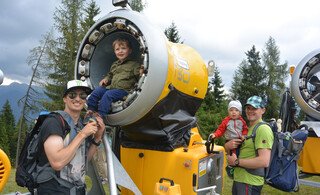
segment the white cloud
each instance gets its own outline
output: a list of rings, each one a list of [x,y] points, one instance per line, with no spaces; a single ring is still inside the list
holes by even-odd
[[[204,0],[148,0],[148,6],[144,12],[152,22],[158,25],[163,29],[169,26],[173,20],[178,28],[180,34],[185,43],[196,49],[205,60],[214,59],[220,71],[224,83],[230,88],[233,73],[237,67],[245,57],[245,52],[251,49],[252,45],[255,45],[257,50],[261,52],[270,36],[274,38],[281,52],[280,63],[287,61],[290,64],[297,64],[306,55],[315,49],[320,47],[320,28],[318,20],[320,16],[318,9],[320,3],[315,0],[300,1],[296,0],[270,0],[266,1],[246,0],[239,1],[235,0],[224,1]]]
[[[20,81],[11,79],[6,77],[5,76],[2,84],[3,85],[9,85],[14,82],[21,83]]]
[[[281,63],[286,61],[290,64],[298,64],[301,59],[310,52],[320,47],[319,4],[318,0],[258,0],[227,0],[223,1],[211,0],[146,0],[147,6],[143,13],[147,19],[163,30],[168,27],[173,20],[177,26],[183,42],[198,51],[205,61],[214,59],[220,71],[223,82],[226,87],[230,87],[233,74],[237,67],[245,57],[245,52],[251,49],[254,44],[257,50],[262,51],[265,43],[270,36],[275,39],[281,53]],[[29,50],[36,46],[44,33],[52,26],[53,10],[62,2],[55,0],[46,1],[36,0],[18,0],[14,5],[10,0],[5,0],[1,3],[4,8],[0,14],[1,33],[0,42],[0,64],[11,78],[18,80],[25,76],[26,60]],[[96,0],[102,11],[98,19],[115,9],[111,0]],[[9,69],[9,65],[20,68]],[[22,82],[28,82],[27,78]],[[19,73],[19,69],[23,74]]]

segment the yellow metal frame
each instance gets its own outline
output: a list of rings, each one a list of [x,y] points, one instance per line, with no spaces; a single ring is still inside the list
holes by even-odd
[[[198,132],[198,128],[193,128],[190,143],[187,148],[178,148],[171,152],[164,152],[152,150],[148,150],[125,148],[121,148],[121,162],[132,179],[143,194],[153,194],[154,192],[155,186],[161,178],[166,178],[174,181],[174,183],[180,185],[181,190],[181,194],[187,195],[196,194],[193,190],[192,185],[192,178],[193,174],[206,174],[204,173],[199,173],[198,161],[210,155],[206,151],[205,145],[200,144],[195,144],[203,141]],[[121,194],[132,194],[131,192],[125,189],[121,189]],[[215,150],[224,152],[224,148],[220,146],[215,146]],[[225,160],[224,162],[224,168],[225,166]]]
[[[158,102],[162,99],[167,96],[170,91],[168,87],[171,84],[179,91],[188,95],[199,98],[203,99],[206,95],[208,83],[208,73],[206,65],[204,61],[197,51],[190,47],[186,45],[171,42],[167,42],[168,54],[168,73],[164,88],[160,96]]]
[[[320,155],[316,154],[315,150],[318,148],[320,148],[320,138],[316,137],[308,137],[306,141],[303,149],[300,155],[300,157],[298,163],[302,170],[300,171],[307,173],[316,174],[320,174]]]
[[[10,175],[11,169],[11,164],[9,159],[5,152],[1,149],[0,150],[0,191],[1,193],[4,187],[7,182]]]

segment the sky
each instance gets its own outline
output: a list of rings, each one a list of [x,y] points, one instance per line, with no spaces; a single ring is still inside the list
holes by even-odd
[[[304,56],[316,49],[320,48],[320,14],[319,9],[320,1],[313,0],[225,0],[146,0],[147,6],[142,13],[146,18],[163,31],[174,22],[184,43],[194,48],[201,55],[205,62],[214,60],[219,70],[222,81],[226,88],[230,88],[234,72],[242,60],[246,58],[245,54],[254,44],[258,51],[262,52],[269,37],[273,37],[280,51],[280,63],[286,62],[290,65],[297,65]],[[38,45],[44,34],[50,30],[53,25],[53,14],[56,7],[60,5],[61,0],[2,0],[0,12],[0,68],[5,74],[4,85],[16,81],[29,84],[32,72],[31,67],[26,63],[30,50]],[[115,9],[111,0],[96,0],[102,12],[97,18],[98,19]]]

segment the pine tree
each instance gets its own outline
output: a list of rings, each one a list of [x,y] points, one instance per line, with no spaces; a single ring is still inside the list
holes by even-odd
[[[216,107],[212,107],[206,110],[204,105],[205,103],[204,101],[196,114],[198,125],[200,127],[199,131],[203,139],[207,139],[209,135],[210,134],[214,132],[218,127],[222,120],[228,115],[227,110],[227,101],[224,101],[220,104],[219,108]],[[224,145],[225,141],[226,140],[222,137],[220,138],[215,140],[215,143],[220,145]]]
[[[49,41],[49,46],[50,50],[47,51],[48,59],[46,66],[49,69],[45,86],[45,93],[52,101],[43,102],[44,107],[48,110],[56,110],[63,109],[63,105],[62,98],[65,86],[68,80],[74,79],[74,65],[78,49],[85,33],[89,28],[89,26],[93,20],[95,14],[99,12],[98,8],[94,7],[95,3],[91,2],[85,12],[87,12],[86,19],[84,22],[83,6],[84,2],[83,0],[62,0],[60,5],[56,10],[54,14],[54,27],[60,37]]]
[[[44,102],[44,107],[49,110],[55,110],[62,109],[63,107],[62,97],[65,85],[67,81],[73,79],[74,67],[74,60],[76,59],[76,55],[81,39],[79,36],[81,33],[80,25],[79,24],[82,19],[81,9],[83,8],[83,0],[62,0],[60,5],[56,10],[54,14],[54,24],[55,30],[57,30],[60,37],[50,40],[49,44],[49,48],[52,48],[48,52],[48,56],[49,60],[47,66],[52,71],[48,71],[47,80],[45,86],[45,93],[52,101]]]
[[[0,123],[1,127],[0,138],[0,147],[7,153],[10,158],[11,159],[15,159],[16,153],[16,146],[17,138],[15,135],[15,121],[14,117],[9,101],[7,100],[2,108],[0,117],[1,119]]]
[[[239,95],[240,97],[241,87],[241,81],[243,80],[243,76],[242,72],[245,66],[246,66],[246,62],[247,61],[243,60],[238,67],[238,69],[234,71],[233,79],[230,92],[231,92],[231,99],[238,100],[243,103],[245,100],[243,97],[242,101],[241,101]]]
[[[280,97],[284,93],[285,89],[285,80],[288,75],[288,67],[287,62],[280,64],[280,52],[278,47],[275,41],[271,36],[265,44],[265,50],[263,50],[262,60],[268,75],[266,83],[267,83],[266,93],[268,102],[267,109],[265,116],[268,118],[278,118],[279,114],[281,100]]]
[[[179,34],[179,32],[177,28],[177,27],[173,21],[170,26],[171,27],[166,28],[164,32],[169,41],[170,41],[174,43],[182,43],[184,42],[180,42],[180,38],[181,38]]]
[[[214,70],[214,76],[209,83],[208,91],[200,108],[197,112],[196,115],[198,119],[198,124],[200,128],[200,132],[203,138],[206,139],[210,133],[212,133],[218,126],[221,123],[222,119],[226,117],[227,113],[227,105],[226,96],[224,93],[222,81],[220,74],[220,73],[217,67],[215,67]],[[224,138],[223,138],[215,140],[217,144],[224,144]]]
[[[2,116],[1,114],[0,119],[0,147],[8,156],[10,153],[9,140],[7,131],[5,127],[5,121],[3,117]]]
[[[17,166],[19,155],[20,153],[24,142],[27,134],[30,129],[33,128],[35,120],[31,121],[33,122],[26,121],[24,117],[21,116],[21,117],[18,122],[16,126],[15,133],[15,135],[13,136],[17,137],[17,143],[15,143],[16,156],[15,161],[15,166]]]
[[[205,96],[205,97],[201,106],[205,111],[210,110],[210,108],[212,108],[214,104],[214,100],[213,93],[212,94],[213,87],[211,83],[213,83],[215,78],[213,76],[209,82],[206,95]]]
[[[133,10],[139,12],[143,11],[143,10],[147,5],[147,4],[142,2],[142,0],[132,0],[130,6],[132,9]]]
[[[216,107],[214,108],[219,108],[221,104],[222,104],[226,97],[225,92],[223,88],[224,86],[222,83],[222,81],[218,67],[215,67],[214,70],[214,75],[209,82],[208,89],[207,93],[204,99],[204,109],[207,110],[207,108],[211,108]]]
[[[99,8],[94,0],[91,0],[89,4],[88,3],[84,9],[85,15],[85,19],[82,21],[81,22],[82,37],[84,37],[87,32],[95,22],[94,19],[94,17],[98,15],[100,12],[100,8]]]
[[[28,58],[28,65],[32,67],[33,73],[26,93],[24,97],[19,100],[19,105],[22,105],[22,109],[20,118],[18,123],[16,136],[17,138],[16,154],[20,153],[21,141],[24,140],[27,128],[26,130],[25,126],[26,126],[34,121],[33,115],[41,110],[43,110],[42,103],[46,100],[41,95],[40,91],[37,91],[34,86],[41,86],[44,84],[41,76],[43,71],[44,71],[43,66],[47,59],[45,52],[47,50],[48,42],[51,37],[51,33],[49,33],[44,36],[44,42],[40,40],[40,46],[36,47],[30,51],[30,55]],[[16,167],[18,162],[18,155],[16,157]]]
[[[231,94],[232,99],[238,99],[243,105],[248,98],[254,95],[261,96],[265,98],[266,90],[266,80],[267,76],[265,68],[261,64],[260,59],[261,61],[260,55],[258,51],[256,51],[254,44],[251,49],[245,53],[247,55],[247,59],[242,61],[237,69],[233,78],[231,90],[232,96]]]
[[[222,84],[222,80],[220,74],[220,73],[217,66],[215,68],[214,74],[214,78],[210,84],[212,84],[213,88],[214,105],[215,104],[218,108],[221,105],[224,100],[226,96],[223,87],[225,86]]]

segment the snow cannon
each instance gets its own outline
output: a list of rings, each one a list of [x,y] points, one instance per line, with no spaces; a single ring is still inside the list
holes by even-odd
[[[130,58],[139,61],[144,69],[144,73],[123,100],[112,103],[111,111],[106,117],[106,121],[109,126],[119,129],[113,144],[119,141],[119,158],[123,166],[139,189],[144,194],[152,194],[165,184],[159,181],[174,183],[173,187],[180,186],[182,194],[201,194],[215,191],[221,193],[223,184],[222,184],[224,161],[224,149],[220,146],[216,146],[211,142],[214,147],[209,153],[198,131],[197,122],[195,114],[206,94],[208,85],[208,72],[206,64],[198,52],[189,46],[182,44],[169,42],[163,32],[147,20],[145,16],[126,7],[111,12],[99,20],[89,29],[82,42],[78,51],[75,66],[75,78],[85,81],[94,89],[99,86],[100,80],[106,76],[112,63],[116,60],[112,45],[113,41],[119,38],[128,39],[133,49]],[[121,189],[121,194],[131,194],[125,189]]]

